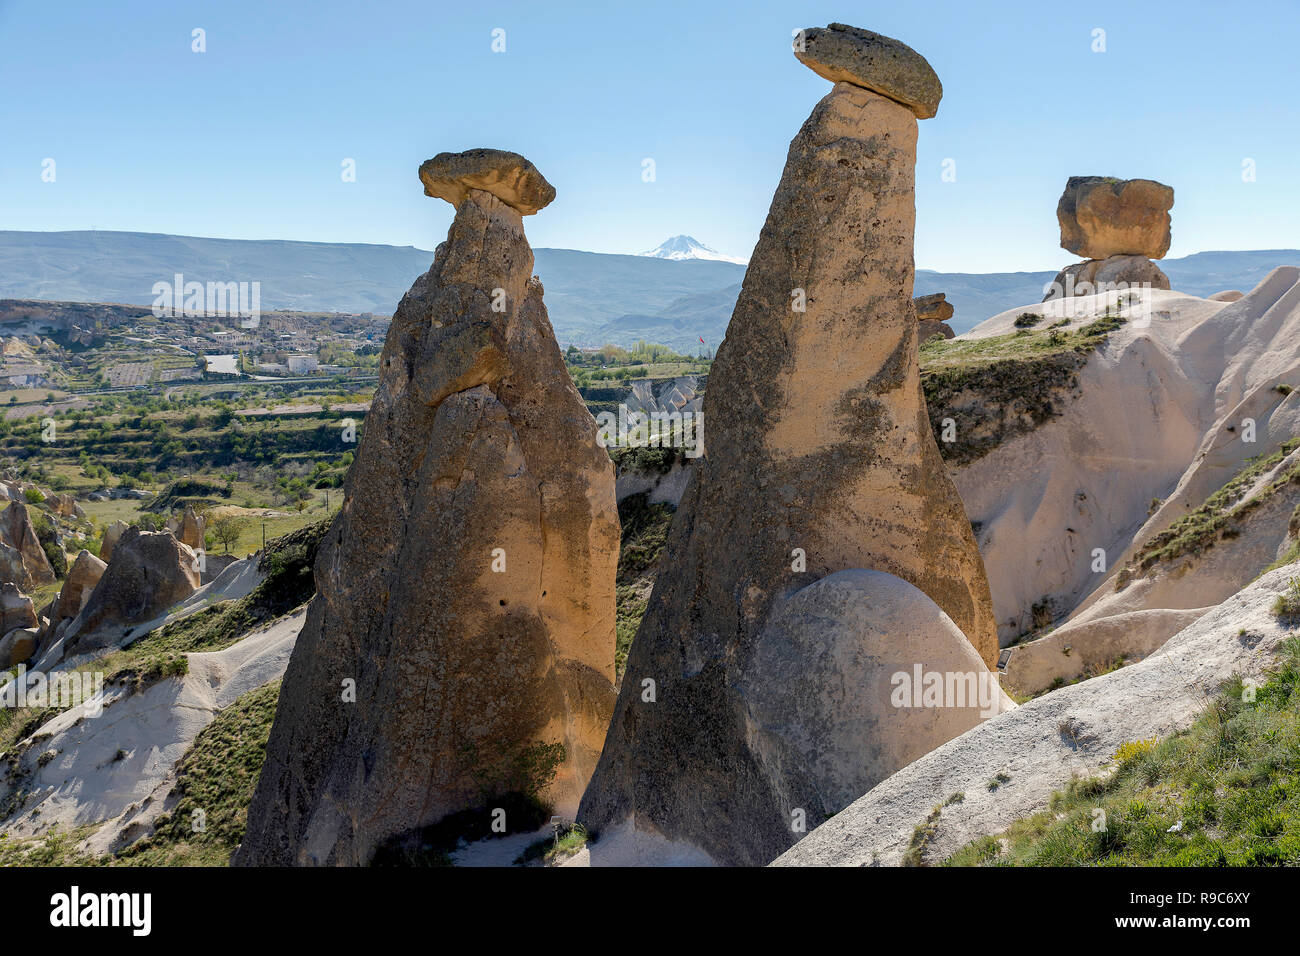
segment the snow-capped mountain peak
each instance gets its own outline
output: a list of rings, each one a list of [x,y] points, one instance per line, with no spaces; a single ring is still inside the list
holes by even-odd
[[[640,255],[674,260],[698,259],[724,261],[745,264],[747,260],[722,254],[687,235],[678,235],[668,239],[652,250],[640,253]]]

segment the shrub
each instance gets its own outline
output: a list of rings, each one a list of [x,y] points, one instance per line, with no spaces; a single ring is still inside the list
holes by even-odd
[[[1300,616],[1300,578],[1292,577],[1288,582],[1286,590],[1276,598],[1272,606],[1272,612],[1275,616],[1284,621],[1293,620]]]
[[[1112,759],[1120,763],[1126,763],[1151,751],[1157,742],[1157,738],[1152,738],[1122,743],[1113,756]]]

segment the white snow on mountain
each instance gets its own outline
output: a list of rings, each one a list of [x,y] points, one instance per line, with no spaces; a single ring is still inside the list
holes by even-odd
[[[639,255],[674,260],[700,259],[746,264],[746,259],[728,256],[702,244],[689,235],[679,235],[670,238],[654,249],[639,254]]]

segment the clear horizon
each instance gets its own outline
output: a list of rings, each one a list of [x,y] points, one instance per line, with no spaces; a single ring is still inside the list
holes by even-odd
[[[946,87],[937,117],[919,123],[916,267],[938,272],[1055,271],[1076,258],[1060,248],[1054,207],[1068,176],[1094,174],[1158,179],[1175,187],[1171,259],[1206,251],[1300,248],[1300,109],[1294,102],[1300,71],[1290,47],[1300,22],[1295,3],[1263,2],[1247,17],[1224,18],[1210,3],[1097,4],[1084,15],[1063,3],[1004,2],[997,17],[952,2],[867,9],[827,3],[663,3],[652,8],[606,9],[602,4],[489,4],[473,11],[400,2],[359,8],[338,3],[257,5],[244,0],[173,7],[145,0],[110,8],[75,2],[54,13],[28,0],[0,0],[0,82],[25,94],[0,103],[0,229],[36,231],[90,230],[434,248],[446,233],[453,209],[423,196],[415,168],[433,153],[486,145],[528,155],[557,188],[557,201],[525,223],[533,246],[633,255],[683,233],[729,256],[748,257],[766,215],[791,139],[829,84],[797,62],[788,49],[791,30],[842,19],[899,38],[928,57]],[[195,28],[204,30],[205,53],[192,52]],[[505,52],[492,52],[496,29],[504,30]],[[54,160],[55,180],[41,181],[45,160]],[[655,181],[642,181],[646,159],[654,160]],[[347,160],[355,161],[355,182],[341,176]]]

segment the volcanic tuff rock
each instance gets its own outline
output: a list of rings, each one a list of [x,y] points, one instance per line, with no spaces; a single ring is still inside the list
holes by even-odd
[[[1068,266],[1059,273],[1044,297],[1044,302],[1069,296],[1089,295],[1102,288],[1115,288],[1122,284],[1128,287],[1169,290],[1170,282],[1164,272],[1149,259],[1138,255],[1117,255],[1103,260],[1090,260]]]
[[[991,597],[971,528],[935,445],[919,383],[916,321],[912,299],[916,117],[890,98],[841,82],[818,104],[790,146],[787,162],[705,394],[706,447],[676,514],[650,604],[633,643],[617,707],[600,763],[584,798],[578,819],[597,831],[629,819],[674,841],[692,843],[722,863],[764,864],[793,842],[791,811],[805,809],[810,826],[834,810],[844,788],[823,788],[814,772],[766,757],[778,744],[755,741],[764,630],[787,597],[832,573],[858,567],[887,573],[915,585],[942,609],[974,648],[971,659],[991,665],[997,652]],[[851,748],[849,727],[836,724],[835,687],[824,686],[824,699],[800,705],[823,716],[801,731],[829,750]],[[946,730],[929,739],[929,747],[944,742]]]
[[[1174,202],[1174,190],[1166,185],[1147,179],[1121,180],[1110,177],[1070,177],[1058,204],[1057,215],[1060,226],[1062,248],[1088,259],[1103,260],[1117,255],[1140,256],[1152,259],[1162,258],[1167,252],[1171,241],[1169,212]]]
[[[954,308],[946,299],[946,293],[940,292],[914,298],[913,302],[919,321],[945,321],[952,318],[954,314]]]
[[[197,514],[191,505],[187,505],[176,523],[175,533],[178,539],[184,544],[195,550],[203,549],[206,524],[205,519]]]
[[[85,513],[73,495],[68,493],[64,493],[50,497],[46,502],[51,511],[63,517],[81,519],[85,519]]]
[[[440,153],[420,166],[419,175],[428,196],[444,199],[458,208],[473,189],[489,192],[523,215],[533,215],[555,199],[555,189],[527,159],[517,153],[494,149],[473,149],[460,153]]]
[[[124,521],[116,520],[105,528],[99,554],[100,558],[106,562],[110,562],[115,546],[129,526]]]
[[[0,639],[0,668],[5,669],[11,668],[30,659],[35,652],[39,631],[36,627],[14,628]]]
[[[16,628],[36,627],[37,617],[31,598],[21,592],[20,588],[9,582],[4,582],[0,587],[0,636]]]
[[[0,514],[0,542],[17,552],[21,560],[21,579],[12,581],[23,589],[29,591],[35,588],[52,583],[56,580],[56,576],[39,540],[26,505],[20,501],[13,501]],[[13,561],[6,561],[3,565],[9,569],[6,573],[14,573]]]
[[[998,834],[1015,821],[1048,808],[1054,792],[1081,780],[1113,773],[1116,748],[1133,741],[1169,736],[1194,722],[1234,678],[1261,679],[1277,666],[1280,647],[1294,632],[1270,610],[1300,567],[1295,563],[1266,574],[1182,630],[1159,651],[1138,664],[1052,691],[988,721],[908,765],[815,830],[775,862],[792,866],[892,866],[920,854],[924,863],[936,864],[973,840]],[[984,785],[1000,773],[1009,781],[998,788]],[[928,839],[918,847],[915,836],[926,825]],[[962,801],[949,801],[953,793],[965,794]]]
[[[857,799],[885,777],[1011,705],[994,676],[948,616],[920,590],[899,578],[877,571],[856,569],[835,572],[776,602],[736,683],[750,732],[750,746],[762,764],[784,769],[773,783],[790,787],[783,802],[823,819]],[[973,680],[961,684],[962,704],[951,706],[925,705],[926,678],[935,675],[972,675]]]
[[[106,563],[86,550],[80,550],[69,570],[66,581],[50,611],[49,617],[51,624],[57,624],[60,620],[75,618],[85,606],[107,567]]]
[[[1288,513],[1276,513],[1295,488],[1272,474],[1274,467],[1229,494],[1219,492],[1256,458],[1262,463],[1276,454],[1283,473],[1300,460],[1281,461],[1282,443],[1300,434],[1300,268],[1279,267],[1241,300],[1229,303],[1155,289],[1137,303],[1115,292],[1007,310],[960,337],[975,348],[1020,332],[1026,312],[1039,318],[1028,334],[1043,340],[1059,329],[1070,336],[1108,316],[1118,327],[1078,366],[1057,413],[1028,431],[1009,436],[977,459],[950,469],[979,537],[1004,644],[1018,643],[1004,676],[1023,689],[1027,681],[1072,679],[1075,663],[1143,656],[1185,624],[1187,613],[1223,599],[1282,557],[1293,544]],[[1052,669],[1019,666],[1019,660],[1042,652],[1021,640],[1051,617],[1057,629],[1041,641],[1060,658]],[[987,387],[976,384],[969,390],[976,400],[997,402]],[[1045,379],[1012,377],[1031,392]]]
[[[418,278],[395,313],[381,361],[380,382],[346,486],[343,509],[321,545],[315,567],[317,591],[286,675],[265,762],[236,864],[362,864],[378,851],[418,845],[420,831],[462,811],[483,811],[523,792],[572,813],[598,757],[613,706],[615,582],[619,537],[612,462],[597,442],[597,428],[569,377],[549,322],[518,209],[478,187],[484,179],[471,172],[445,188],[458,211],[428,273]],[[431,169],[478,168],[442,155],[420,169],[429,185]],[[356,704],[340,699],[341,681],[355,679]]]
[[[113,556],[88,599],[83,599],[81,610],[68,630],[63,657],[111,646],[127,635],[133,626],[165,614],[168,609],[194,592],[200,584],[196,556],[192,550],[178,541],[170,531],[148,532],[132,527],[123,533],[113,552]]]
[[[866,30],[833,22],[826,28],[812,28],[802,31],[795,41],[795,56],[815,72],[834,83],[845,82],[874,92],[906,106],[920,119],[934,117],[943,92],[939,78],[922,56],[900,41]]]

